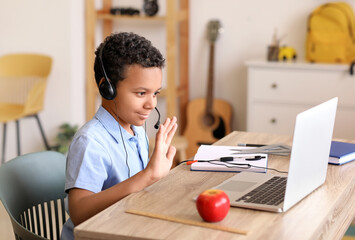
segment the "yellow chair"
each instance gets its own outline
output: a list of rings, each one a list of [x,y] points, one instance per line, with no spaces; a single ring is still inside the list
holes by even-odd
[[[11,121],[16,121],[17,139],[17,154],[21,156],[20,144],[19,123],[19,119],[26,117],[35,117],[39,126],[40,130],[46,149],[49,151],[50,147],[44,133],[38,114],[43,109],[44,103],[45,93],[47,78],[51,70],[52,60],[49,56],[34,54],[11,54],[0,57],[0,120],[3,124],[3,135],[2,158],[2,164],[5,160],[6,132],[7,123]]]

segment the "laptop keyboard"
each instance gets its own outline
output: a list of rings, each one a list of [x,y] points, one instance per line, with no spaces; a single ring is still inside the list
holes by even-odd
[[[285,193],[287,178],[288,177],[281,177],[275,176],[266,182],[250,192],[246,194],[237,200],[235,201],[240,202],[260,204],[272,205],[276,206],[283,202]]]

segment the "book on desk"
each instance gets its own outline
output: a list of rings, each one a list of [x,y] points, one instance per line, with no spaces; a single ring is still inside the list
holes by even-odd
[[[328,161],[330,164],[341,165],[351,161],[355,160],[355,144],[353,143],[349,143],[336,141],[332,141],[330,151],[329,157],[329,161]]]

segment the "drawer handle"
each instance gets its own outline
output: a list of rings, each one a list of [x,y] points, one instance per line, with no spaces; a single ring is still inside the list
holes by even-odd
[[[272,118],[270,121],[271,124],[276,124],[277,123],[277,119],[276,118]]]
[[[274,82],[271,86],[272,89],[276,89],[277,88],[277,84],[275,83]]]

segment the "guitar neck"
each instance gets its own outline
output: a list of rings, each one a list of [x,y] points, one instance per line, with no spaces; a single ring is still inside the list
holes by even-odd
[[[214,42],[211,42],[210,45],[209,67],[208,74],[208,78],[206,100],[206,115],[211,114],[212,114],[213,102],[213,89],[214,67]]]

